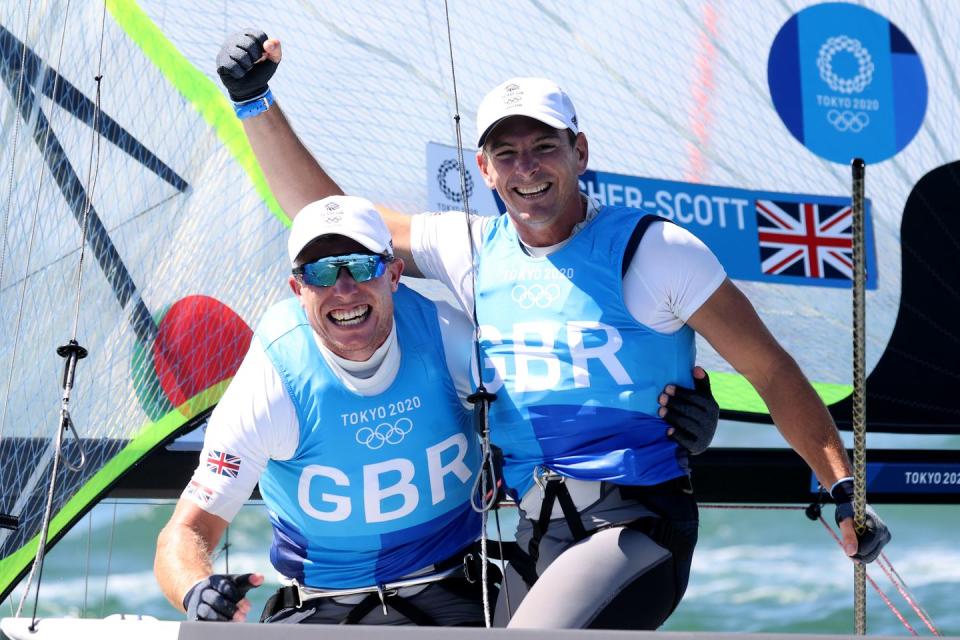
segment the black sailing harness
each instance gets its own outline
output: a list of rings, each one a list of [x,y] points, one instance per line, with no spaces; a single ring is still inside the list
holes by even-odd
[[[409,587],[424,586],[437,586],[466,599],[475,599],[479,597],[479,583],[482,566],[479,543],[475,543],[435,565],[431,573],[371,586],[351,589],[316,589],[295,584],[282,587],[268,600],[261,615],[260,622],[266,622],[277,613],[289,609],[305,610],[314,601],[366,594],[338,623],[345,625],[357,624],[379,606],[387,616],[390,607],[417,626],[439,626],[434,618],[401,594],[401,590]]]

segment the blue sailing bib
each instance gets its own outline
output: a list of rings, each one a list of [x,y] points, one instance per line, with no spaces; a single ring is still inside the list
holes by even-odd
[[[665,435],[667,424],[657,416],[657,398],[667,382],[691,386],[695,353],[694,332],[686,326],[672,335],[661,334],[637,322],[627,310],[622,295],[621,265],[626,243],[643,212],[632,208],[606,207],[565,246],[548,257],[534,258],[524,252],[508,215],[501,216],[492,224],[480,254],[477,287],[477,310],[486,369],[484,375],[499,398],[490,406],[491,440],[503,449],[507,484],[521,495],[531,486],[533,469],[541,464],[569,477],[648,486],[682,475],[686,468],[686,452]]]
[[[313,332],[297,298],[278,303],[267,312],[256,333],[291,397],[299,420],[299,445],[291,460],[271,460],[260,480],[260,490],[268,507],[275,534],[270,559],[280,573],[314,587],[344,588],[372,585],[393,580],[445,559],[478,538],[481,522],[468,503],[473,476],[480,462],[470,414],[462,407],[446,365],[436,310],[430,301],[401,285],[393,300],[402,364],[394,382],[385,392],[368,398],[346,389],[332,373],[316,346]]]

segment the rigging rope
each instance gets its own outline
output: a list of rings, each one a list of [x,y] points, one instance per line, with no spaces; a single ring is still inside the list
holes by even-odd
[[[823,495],[822,490],[816,502],[806,507],[794,505],[751,505],[729,504],[701,504],[697,506],[701,509],[776,510],[804,510],[809,520],[818,520],[842,550],[843,542],[841,538],[821,514],[821,502]],[[914,612],[924,623],[934,636],[941,635],[929,615],[917,600],[885,554],[881,553],[876,562],[881,569]],[[909,622],[887,595],[881,590],[879,586],[865,571],[865,565],[857,562],[857,566],[864,567],[865,584],[868,582],[895,616],[912,635],[919,635]]]
[[[476,270],[477,266],[466,179],[466,169],[463,159],[463,149],[460,111],[453,50],[451,24],[448,0],[444,0],[445,17],[453,93],[457,158],[461,192],[464,206],[464,216],[471,259],[470,278],[473,299],[472,316],[474,331],[474,353],[477,387],[467,400],[474,405],[474,419],[481,438],[481,466],[471,494],[471,507],[481,514],[481,582],[485,627],[492,627],[489,599],[487,537],[487,518],[489,510],[495,506],[499,495],[498,476],[490,441],[488,415],[490,402],[496,399],[496,395],[487,391],[483,383],[481,362],[480,333],[476,307]],[[508,603],[508,617],[513,615],[509,603],[509,593],[505,592]],[[498,538],[502,539],[497,517]],[[507,590],[506,581],[502,580],[503,588]]]
[[[22,106],[23,84],[26,73],[25,69],[27,46],[25,37],[22,46],[15,110],[13,115],[14,125],[14,134],[8,181],[8,192],[5,208],[2,241],[0,245],[0,284],[2,284],[9,227],[9,213],[12,200],[13,181]],[[0,438],[4,431],[6,414],[9,402],[11,388],[14,380],[13,371],[17,353],[23,296],[21,294],[19,310],[11,356],[10,372],[8,376],[2,415],[0,415]],[[26,27],[25,31],[29,33],[29,26],[32,13],[32,0],[27,4]],[[29,257],[32,251],[33,234],[32,233],[27,255],[27,264],[29,268]],[[40,183],[43,178],[43,169],[41,168]],[[55,83],[54,90],[54,96],[57,88]]]
[[[46,504],[42,520],[37,554],[26,582],[24,591],[17,609],[16,617],[20,617],[25,602],[28,596],[34,576],[37,575],[38,584],[36,592],[37,598],[39,594],[39,581],[42,574],[43,553],[46,543],[52,507],[55,483],[59,462],[63,430],[62,422],[57,431],[51,469],[51,477]],[[17,320],[15,326],[10,375],[4,405],[4,420],[13,378],[13,367],[16,359],[23,313],[23,305],[28,278],[24,278],[19,299]],[[31,225],[30,239],[28,243],[26,264],[28,269],[36,233],[36,222],[39,214],[43,183],[46,172],[44,162],[39,176],[33,221]],[[58,69],[61,64],[70,0],[64,13],[64,19],[59,48],[57,65]],[[60,74],[55,74],[51,101],[56,102],[59,86]],[[44,134],[44,139],[41,149],[46,151],[50,130],[49,125]],[[34,618],[31,624],[31,631],[35,623],[37,599],[34,599]],[[20,71],[22,80],[27,70],[22,64]],[[39,102],[36,108],[40,109]],[[27,115],[21,114],[25,119]],[[38,75],[41,79],[44,75]]]
[[[73,329],[70,337],[75,341],[77,337],[82,294],[83,268],[87,239],[89,215],[92,205],[93,195],[99,171],[101,136],[99,130],[99,123],[101,99],[102,64],[105,27],[106,2],[104,2],[101,18],[97,75],[95,76],[96,88],[96,94],[91,127],[91,146],[88,158],[87,185],[85,190],[86,200],[81,223],[82,235],[77,270],[76,298]],[[94,150],[96,150],[96,163],[94,163]]]
[[[854,473],[854,525],[858,535],[865,530],[866,484],[866,419],[865,414],[866,408],[865,387],[866,383],[865,340],[865,281],[864,184],[865,164],[862,159],[856,158],[852,161],[853,273],[853,370],[852,425],[854,437],[853,469]],[[866,603],[865,566],[859,563],[854,566],[854,607],[855,631],[857,635],[866,635]]]
[[[74,465],[63,456],[64,466],[73,471],[79,471],[85,465],[86,457],[82,442],[73,423],[69,408],[70,399],[73,387],[77,362],[87,356],[87,351],[76,341],[82,292],[82,270],[87,238],[88,215],[92,204],[92,191],[95,186],[100,160],[100,146],[99,121],[106,6],[105,1],[102,8],[98,62],[96,99],[92,125],[93,131],[88,166],[87,198],[83,218],[77,281],[77,299],[73,322],[72,336],[68,343],[59,347],[56,352],[66,360],[64,367],[59,427],[57,432],[46,505],[42,521],[36,557],[30,572],[17,614],[19,616],[36,572],[37,580],[30,630],[35,630],[40,587],[51,518],[59,464],[63,455],[63,437],[65,431],[71,430],[77,443],[80,457],[78,465]],[[53,89],[51,99],[56,103],[62,64],[62,56],[70,6],[69,0],[65,9]],[[32,224],[30,245],[28,251],[28,264],[35,236],[44,176],[46,172],[41,170],[38,186],[35,215]],[[27,279],[24,278],[19,307],[15,345],[19,335]],[[41,148],[45,155],[52,126],[52,116],[44,133],[44,142]],[[26,69],[21,65],[21,83]],[[94,147],[96,151],[96,163],[94,163]],[[110,576],[108,563],[107,580]]]
[[[101,603],[100,618],[104,617],[108,592],[108,585],[112,562],[112,556],[114,541],[114,536],[116,528],[116,519],[118,506],[118,502],[114,501],[113,508],[110,532],[108,544],[106,570],[104,580],[103,597]]]
[[[906,600],[928,628],[935,635],[941,635],[933,623],[931,618],[925,609],[921,606],[912,592],[907,586],[905,581],[895,569],[887,557],[885,553],[881,552],[879,558],[883,563],[878,563],[891,581],[895,584],[902,597]]]
[[[14,129],[11,148],[10,167],[8,176],[7,195],[4,211],[3,229],[2,238],[0,238],[0,286],[2,286],[9,229],[9,216],[13,193],[13,189],[20,121],[19,113],[22,101],[26,56],[27,48],[26,37],[22,44],[20,67],[20,74],[18,79],[16,96],[13,114]],[[28,32],[32,11],[32,0],[28,0],[25,23]],[[3,423],[0,421],[0,436],[3,431]]]
[[[92,532],[93,528],[92,519],[93,511],[91,510],[87,516],[88,525],[84,579],[84,583],[83,602],[80,617],[85,617],[87,609],[89,590],[89,582],[92,548]]]
[[[878,560],[878,564],[891,582],[913,610],[927,626],[936,637],[940,635],[926,611],[920,606],[912,596],[906,584],[894,570],[891,563],[885,554],[881,553],[882,562]],[[912,635],[919,635],[896,607],[891,600],[879,587],[875,581],[866,574],[865,565],[859,563],[856,565],[864,568],[865,581],[871,585],[891,611]],[[833,528],[821,515],[819,520],[841,548],[844,542]],[[894,579],[893,575],[896,575],[899,581]]]

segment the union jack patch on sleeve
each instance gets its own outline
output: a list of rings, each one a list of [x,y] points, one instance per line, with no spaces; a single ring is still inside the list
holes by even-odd
[[[209,503],[213,496],[213,491],[194,480],[191,480],[185,492],[190,496],[195,498],[204,504]]]
[[[221,475],[233,478],[237,478],[241,463],[241,458],[222,451],[212,450],[208,452],[206,459],[206,466],[207,470],[217,475]]]

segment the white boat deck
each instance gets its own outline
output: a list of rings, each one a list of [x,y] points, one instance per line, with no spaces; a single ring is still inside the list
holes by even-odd
[[[650,632],[583,630],[447,628],[354,626],[212,623],[108,619],[104,620],[56,618],[38,620],[36,631],[30,631],[31,620],[27,618],[4,618],[0,623],[0,631],[5,640],[278,640],[316,639],[333,640],[439,640],[449,638],[454,632],[458,640],[479,640],[490,637],[521,640],[627,640],[705,640],[709,639],[732,640],[835,640],[858,638],[854,635],[718,633],[714,632]],[[897,636],[868,636],[876,640],[891,639]],[[960,640],[957,636],[944,636],[945,640]]]

